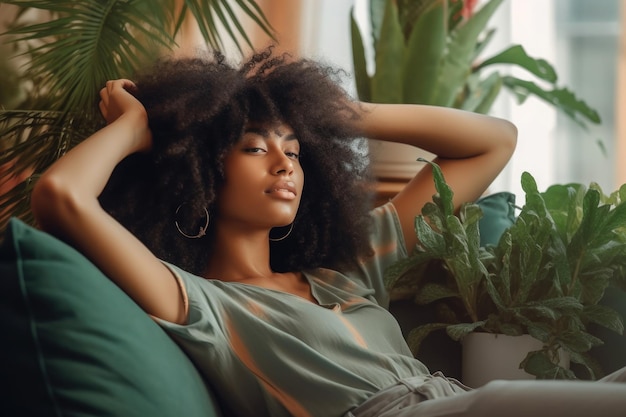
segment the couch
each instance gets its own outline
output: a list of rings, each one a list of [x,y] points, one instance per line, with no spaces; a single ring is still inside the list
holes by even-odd
[[[13,218],[7,227],[0,249],[0,322],[3,332],[0,354],[0,385],[4,386],[0,408],[0,416],[85,417],[117,416],[132,417],[184,416],[189,417],[226,417],[219,402],[219,392],[201,377],[185,354],[132,300],[77,251],[55,238]],[[433,370],[442,370],[449,375],[458,377],[460,366],[460,346],[443,335],[438,335],[425,343],[418,356]],[[511,220],[508,194],[485,201],[483,209],[490,220],[484,231],[485,243],[496,237]],[[406,333],[429,311],[418,311],[412,303],[396,302],[390,307]],[[626,340],[620,336],[612,341],[613,369],[621,368]],[[617,301],[625,314],[626,304],[623,298]]]

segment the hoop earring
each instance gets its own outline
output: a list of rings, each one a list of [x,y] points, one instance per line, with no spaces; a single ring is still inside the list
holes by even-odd
[[[279,238],[271,238],[270,236],[269,240],[272,242],[276,242],[281,241],[287,238],[291,233],[293,229],[294,223],[292,222],[288,231],[285,235]]]
[[[204,237],[206,234],[210,220],[210,216],[206,207],[203,208],[206,217],[206,221],[204,227],[200,227],[199,231],[197,235],[189,235],[182,231],[179,225],[177,220],[175,220],[175,224],[176,228],[181,235],[189,239],[196,239]],[[183,203],[177,207],[175,214],[179,214],[178,213],[180,209],[186,203]]]

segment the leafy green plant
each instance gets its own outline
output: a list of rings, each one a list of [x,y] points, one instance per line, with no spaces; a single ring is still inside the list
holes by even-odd
[[[526,202],[513,225],[504,232],[497,244],[481,247],[478,223],[483,213],[476,203],[463,204],[458,215],[453,214],[452,193],[437,165],[432,162],[437,193],[416,218],[414,231],[420,240],[412,256],[395,264],[386,272],[386,281],[391,291],[410,293],[417,305],[435,305],[439,321],[422,325],[412,330],[408,337],[413,352],[417,353],[421,343],[430,332],[444,329],[453,340],[460,340],[470,332],[478,331],[511,335],[529,334],[544,343],[543,349],[529,353],[521,365],[527,372],[540,378],[574,378],[573,372],[559,366],[557,361],[559,349],[569,353],[572,362],[581,364],[594,379],[598,371],[587,351],[603,342],[588,332],[588,324],[597,324],[621,334],[623,330],[622,319],[617,312],[598,303],[610,285],[626,287],[626,184],[607,197],[595,183],[586,188],[580,184],[554,185],[540,193],[534,179],[528,172],[522,174],[521,183],[526,195]],[[439,269],[440,274],[425,274],[425,269]]]
[[[351,25],[353,60],[358,97],[365,101],[392,103],[413,103],[453,107],[480,113],[488,113],[503,87],[514,95],[521,105],[529,96],[535,96],[562,112],[584,128],[590,123],[597,124],[601,122],[598,113],[568,89],[558,85],[557,73],[547,61],[530,57],[521,45],[513,45],[491,57],[481,59],[481,54],[494,36],[496,30],[485,27],[504,0],[491,0],[467,18],[460,12],[468,0],[369,0],[369,24],[371,28],[371,43],[374,53],[373,62],[368,62],[374,69],[369,72],[364,37],[352,12]],[[521,67],[532,78],[524,79],[504,74],[501,68]]]
[[[11,29],[0,35],[8,45],[3,51],[11,50],[14,60],[24,62],[23,66],[7,65],[0,77],[15,85],[30,86],[17,90],[0,105],[0,169],[0,173],[0,186],[15,173],[27,169],[35,172],[31,178],[0,197],[0,231],[10,216],[17,216],[32,223],[28,200],[31,188],[38,175],[63,154],[103,124],[97,106],[98,92],[107,80],[132,76],[135,71],[176,46],[175,38],[188,11],[194,16],[208,45],[218,50],[223,48],[223,33],[241,49],[241,42],[252,45],[236,13],[237,8],[271,36],[272,30],[262,11],[254,0],[113,0],[11,0],[0,3],[15,6],[20,10]],[[19,93],[25,98],[16,104],[13,99]],[[32,20],[32,12],[47,18]]]

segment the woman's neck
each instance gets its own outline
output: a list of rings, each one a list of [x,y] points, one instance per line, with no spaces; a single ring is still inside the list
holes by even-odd
[[[204,275],[206,278],[217,279],[225,281],[244,281],[256,277],[273,274],[270,264],[269,249],[269,242],[266,235],[259,233],[255,234],[249,233],[242,234],[230,233],[225,237],[220,237],[219,232],[215,239]]]
[[[269,261],[269,240],[266,234],[261,233],[257,236],[250,233],[239,235],[230,233],[227,238],[219,239],[219,233],[213,246],[207,267],[203,276],[208,279],[215,279],[227,282],[237,282],[285,292],[299,296],[311,302],[317,303],[311,292],[311,287],[307,279],[299,272],[289,272],[283,273],[273,271]]]

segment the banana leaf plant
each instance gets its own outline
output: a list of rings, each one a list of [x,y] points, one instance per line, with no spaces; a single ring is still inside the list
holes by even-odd
[[[369,0],[369,25],[372,32],[366,36],[362,33],[353,11],[351,15],[351,29],[353,61],[357,93],[361,100],[388,103],[415,103],[459,108],[479,113],[488,113],[503,88],[513,94],[520,105],[530,96],[536,96],[569,117],[581,127],[601,123],[598,113],[568,89],[558,85],[557,73],[547,61],[530,57],[521,45],[512,45],[496,55],[486,58],[480,56],[495,34],[495,30],[486,28],[489,21],[504,0],[490,0],[471,14],[464,10],[470,0]],[[525,79],[506,74],[503,70],[512,67],[523,68],[530,78]],[[364,39],[370,39],[374,57],[369,63],[373,70],[368,72],[368,58]]]
[[[0,78],[18,87],[12,97],[4,97],[0,107],[0,231],[12,215],[32,223],[28,199],[37,176],[59,157],[102,125],[97,106],[98,92],[107,80],[131,76],[135,71],[176,46],[175,37],[181,27],[185,15],[189,12],[193,15],[207,44],[215,50],[223,50],[225,36],[242,51],[243,43],[252,46],[239,17],[246,15],[267,34],[273,36],[273,30],[255,0],[13,0],[0,3],[17,7],[17,17],[8,30],[0,35],[4,45],[2,51],[11,57],[1,69]],[[25,172],[31,174],[27,180],[14,186],[10,183]],[[44,19],[31,20],[32,13],[48,16]],[[24,97],[16,103],[15,96]],[[9,61],[24,63],[10,65]]]
[[[410,295],[418,305],[430,305],[437,314],[437,320],[417,327],[408,334],[408,341],[415,355],[426,337],[433,331],[445,330],[452,339],[459,340],[471,332],[485,332],[512,335],[528,334],[543,342],[543,349],[529,353],[520,365],[530,374],[542,378],[575,378],[575,373],[558,365],[558,351],[567,351],[573,363],[579,364],[588,377],[595,379],[603,372],[588,352],[604,342],[589,332],[589,325],[599,325],[622,335],[624,328],[622,318],[615,310],[600,303],[604,293],[614,287],[626,290],[626,184],[607,197],[596,183],[586,187],[581,184],[554,185],[539,193],[535,179],[527,172],[522,174],[521,183],[526,196],[526,201],[513,225],[505,231],[496,245],[481,246],[478,223],[482,215],[481,207],[475,203],[464,204],[458,215],[453,214],[452,193],[437,165],[433,163],[437,193],[416,218],[414,231],[420,240],[412,256],[393,265],[384,275],[390,290]],[[436,274],[423,273],[428,268],[440,272]]]

